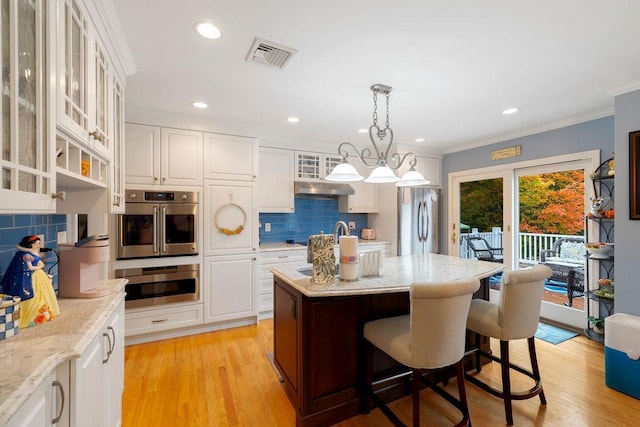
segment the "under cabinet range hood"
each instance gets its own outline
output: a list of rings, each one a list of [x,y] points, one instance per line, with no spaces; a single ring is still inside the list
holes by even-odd
[[[352,195],[355,194],[355,190],[349,184],[342,184],[319,182],[296,181],[294,184],[294,191],[295,195],[338,196]]]

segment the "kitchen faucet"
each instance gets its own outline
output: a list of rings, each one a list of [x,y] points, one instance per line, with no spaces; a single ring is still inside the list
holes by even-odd
[[[348,227],[346,223],[343,221],[339,221],[335,223],[333,235],[334,233],[334,244],[337,245],[338,243],[338,234],[341,227],[343,231],[343,235],[348,236],[350,236],[350,232]]]

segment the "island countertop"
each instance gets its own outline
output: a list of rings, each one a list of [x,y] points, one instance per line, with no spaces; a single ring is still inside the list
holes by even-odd
[[[127,282],[125,278],[101,282],[99,288],[112,290],[107,296],[90,299],[64,298],[58,299],[61,314],[47,323],[20,330],[18,334],[10,338],[0,341],[0,358],[3,362],[3,368],[0,372],[0,425],[4,425],[8,420],[32,394],[47,375],[56,369],[60,363],[80,356],[85,350],[112,313],[125,298],[124,288]]]
[[[472,276],[482,279],[490,276],[503,270],[505,266],[502,264],[437,254],[424,254],[384,258],[381,276],[360,277],[355,281],[341,281],[338,277],[334,283],[326,284],[315,283],[311,282],[311,277],[305,275],[298,271],[299,268],[310,267],[310,264],[302,264],[296,267],[278,267],[271,270],[273,274],[308,297],[317,297],[359,295],[400,292],[398,291],[408,291],[412,282],[439,282],[459,279]]]

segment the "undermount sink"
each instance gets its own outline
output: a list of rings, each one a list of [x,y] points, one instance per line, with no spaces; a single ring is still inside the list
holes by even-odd
[[[306,267],[301,267],[297,269],[298,272],[306,276],[312,277],[313,275],[313,267],[311,266],[304,266]],[[336,277],[338,277],[339,269],[339,265],[336,265],[336,269],[335,273]]]
[[[313,267],[311,266],[307,267],[302,267],[297,269],[298,272],[306,276],[313,276]]]

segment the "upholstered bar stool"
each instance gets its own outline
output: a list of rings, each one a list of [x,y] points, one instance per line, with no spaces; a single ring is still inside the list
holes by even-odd
[[[410,290],[410,314],[377,320],[366,323],[364,327],[364,336],[371,344],[384,352],[400,363],[412,369],[413,426],[419,426],[420,402],[420,390],[423,382],[456,407],[464,416],[457,425],[469,425],[469,415],[464,384],[464,371],[462,361],[465,350],[466,321],[472,295],[479,287],[479,280],[474,277],[455,281],[434,283],[412,283]],[[443,368],[453,365],[456,369],[459,399],[457,399],[433,382],[422,377],[423,371]],[[372,352],[374,348],[369,347],[367,361],[367,383],[369,396],[374,402],[395,425],[403,425],[397,417],[374,392]]]
[[[551,269],[543,265],[539,264],[530,268],[517,271],[505,272],[502,276],[498,305],[484,300],[474,299],[471,303],[466,328],[476,333],[476,344],[480,335],[496,338],[500,341],[500,358],[477,347],[475,360],[477,372],[481,370],[480,357],[484,356],[501,363],[502,381],[502,390],[495,389],[468,373],[466,375],[467,380],[494,395],[503,399],[507,424],[513,425],[512,400],[523,400],[539,395],[542,405],[546,403],[536,356],[534,336],[538,326],[541,302],[543,297],[545,280],[552,275]],[[531,364],[531,371],[509,362],[509,340],[527,339]],[[530,390],[522,392],[511,391],[510,368],[515,370],[533,379],[535,384]]]

